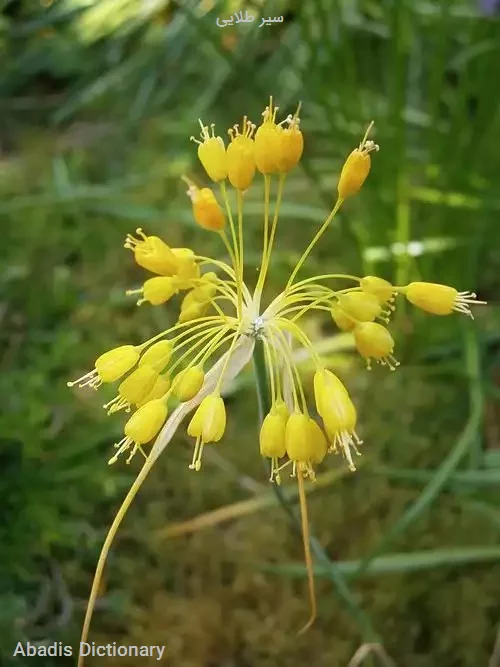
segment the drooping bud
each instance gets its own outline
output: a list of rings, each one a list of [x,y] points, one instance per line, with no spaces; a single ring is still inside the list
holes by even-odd
[[[357,194],[361,188],[369,173],[371,165],[370,153],[379,150],[379,146],[372,141],[367,139],[369,133],[373,125],[373,121],[369,126],[361,143],[358,148],[354,149],[347,158],[342,169],[338,184],[338,194],[340,199],[345,199],[350,196]]]
[[[109,464],[115,463],[119,455],[130,448],[133,443],[134,446],[131,453],[126,462],[129,463],[132,458],[139,448],[142,452],[141,445],[146,444],[158,434],[164,423],[168,415],[167,405],[161,400],[153,400],[140,407],[130,418],[127,422],[124,429],[125,437],[118,443],[114,445],[118,450],[114,456],[109,460]]]
[[[202,142],[191,136],[191,140],[198,144],[198,156],[207,174],[212,181],[216,182],[223,181],[227,175],[227,166],[226,151],[223,139],[219,136],[215,136],[214,123],[210,127],[212,133],[210,136],[208,126],[204,126],[201,120],[200,121]]]
[[[347,459],[351,470],[355,470],[351,452],[351,448],[358,453],[356,446],[360,441],[355,431],[357,416],[355,408],[344,385],[336,375],[327,369],[319,369],[314,375],[314,389],[316,405],[318,412],[322,418],[328,436],[332,442],[331,451],[337,451],[337,445],[341,448],[344,455]]]
[[[157,236],[148,236],[139,228],[135,231],[139,238],[133,236],[128,234],[125,241],[124,247],[133,251],[136,263],[140,266],[154,273],[165,276],[172,276],[178,271],[178,262],[170,247],[166,244]]]
[[[199,366],[192,366],[178,373],[173,380],[172,387],[173,394],[182,401],[186,401],[190,400],[198,393],[202,386],[204,381],[205,375],[202,368]]]
[[[237,189],[243,191],[249,188],[255,176],[255,169],[254,142],[252,136],[255,129],[255,125],[249,121],[245,115],[242,124],[242,130],[240,135],[238,124],[228,131],[231,137],[231,141],[227,149],[228,178],[231,184]]]
[[[354,335],[356,346],[358,351],[367,361],[367,367],[370,368],[370,360],[375,359],[378,363],[389,366],[392,371],[400,364],[392,355],[394,347],[394,341],[389,331],[383,326],[374,322],[362,322],[354,328]]]
[[[298,465],[300,470],[307,476],[314,480],[314,473],[312,465],[318,453],[312,439],[312,429],[310,421],[310,417],[298,411],[296,411],[290,415],[286,425],[285,437],[286,451],[290,460],[294,462],[294,467]]]
[[[331,306],[330,313],[333,320],[339,329],[343,331],[351,331],[356,325],[356,320],[347,314],[338,304],[339,303],[335,303]]]
[[[191,437],[200,438],[204,443],[217,442],[221,439],[225,431],[226,425],[226,413],[223,399],[219,395],[209,394],[202,401],[193,416],[188,426],[187,432]]]
[[[341,294],[338,299],[338,304],[345,313],[358,321],[372,321],[381,314],[382,308],[378,299],[375,295],[361,291],[359,292],[350,292],[345,294]]]
[[[259,436],[260,452],[262,456],[267,457],[271,459],[271,470],[270,481],[276,480],[279,485],[280,479],[278,469],[279,465],[278,460],[286,455],[286,445],[285,440],[286,426],[288,418],[288,412],[281,409],[275,403],[263,421]]]
[[[165,397],[171,385],[171,382],[168,374],[164,373],[164,374],[158,376],[157,380],[154,386],[147,396],[136,404],[138,408],[153,400]]]
[[[158,372],[162,372],[168,364],[172,356],[173,350],[173,343],[169,340],[163,340],[155,343],[148,348],[142,355],[139,361],[139,366],[145,365],[145,364],[153,368]]]
[[[187,430],[189,435],[196,438],[196,443],[192,462],[188,468],[199,471],[201,467],[201,461],[204,445],[213,442],[218,442],[222,437],[225,431],[226,425],[226,415],[225,406],[223,400],[219,395],[213,394],[209,394],[201,403],[197,409],[190,422]]]
[[[390,282],[384,279],[374,276],[365,276],[360,281],[360,286],[363,291],[369,294],[371,294],[377,297],[381,305],[383,305],[393,299],[394,289]]]
[[[155,369],[147,365],[141,365],[121,382],[118,388],[118,395],[103,407],[108,410],[108,414],[112,414],[124,408],[129,412],[132,405],[139,403],[145,399],[154,387],[159,375]]]
[[[407,287],[399,289],[411,303],[425,311],[435,315],[449,315],[454,311],[463,313],[472,318],[472,313],[470,309],[470,305],[486,303],[481,301],[476,301],[476,294],[468,291],[463,292],[459,292],[453,287],[441,284],[422,282],[412,282]]]
[[[316,407],[319,415],[324,418],[330,414],[345,411],[347,405],[351,402],[346,388],[342,382],[334,373],[327,369],[321,368],[316,371],[314,377],[314,392]]]

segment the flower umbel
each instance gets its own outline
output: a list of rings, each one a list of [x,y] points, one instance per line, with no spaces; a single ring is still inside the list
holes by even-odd
[[[193,440],[193,453],[189,469],[201,470],[204,446],[221,440],[226,429],[226,407],[221,396],[227,383],[238,374],[251,359],[256,344],[263,350],[272,405],[261,426],[259,437],[260,453],[270,460],[270,481],[281,483],[283,470],[287,468],[298,482],[312,615],[304,630],[314,621],[316,609],[304,484],[306,478],[314,481],[316,468],[328,454],[342,454],[350,470],[355,471],[354,455],[360,456],[356,408],[343,381],[327,369],[301,325],[302,317],[311,312],[329,313],[339,328],[352,333],[357,349],[369,366],[372,359],[394,370],[399,363],[393,358],[394,341],[387,327],[398,295],[403,294],[412,304],[434,315],[448,315],[455,311],[470,315],[476,295],[443,285],[420,282],[398,287],[379,277],[330,273],[297,280],[299,271],[347,198],[356,195],[369,175],[372,154],[379,147],[367,137],[374,123],[370,124],[359,146],[346,159],[337,185],[338,194],[330,212],[299,259],[281,293],[266,304],[263,293],[273,251],[286,176],[299,162],[304,146],[298,109],[280,122],[271,97],[258,128],[245,116],[241,125],[233,127],[229,146],[201,121],[201,141],[197,141],[199,159],[209,179],[220,185],[217,195],[210,187],[199,187],[185,176],[195,222],[220,238],[227,260],[210,258],[189,248],[171,248],[158,236],[148,236],[140,229],[126,238],[125,247],[131,250],[137,264],[151,273],[141,288],[127,292],[140,297],[137,303],[158,307],[181,296],[178,323],[139,344],[123,344],[97,357],[93,370],[68,385],[97,389],[103,383],[119,382],[116,397],[104,405],[109,415],[122,410],[132,412],[109,463],[114,464],[125,451],[129,463],[138,451],[146,458],[108,533],[97,567],[82,634],[82,643],[86,640],[107,553],[120,524],[143,481],[181,423],[194,410],[186,432]],[[258,278],[254,288],[245,282],[244,193],[253,184],[257,171],[263,175],[263,243]],[[309,413],[310,403],[295,360],[294,347],[304,348],[314,365],[314,401],[318,417]],[[225,180],[236,190],[236,211],[232,210]],[[271,220],[271,179],[277,180],[276,197]],[[147,452],[147,444],[157,437],[155,444]]]

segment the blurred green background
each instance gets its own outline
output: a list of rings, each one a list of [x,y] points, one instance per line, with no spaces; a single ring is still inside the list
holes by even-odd
[[[140,226],[170,243],[221,256],[221,246],[193,225],[181,173],[204,179],[188,136],[198,133],[197,118],[216,123],[221,133],[246,114],[256,122],[271,93],[286,115],[301,100],[306,149],[303,161],[287,182],[268,294],[278,290],[332,204],[338,170],[372,118],[380,149],[362,193],[346,205],[303,271],[378,274],[399,284],[420,278],[476,291],[489,305],[475,310],[475,322],[460,317],[434,318],[401,305],[392,326],[401,365],[394,374],[378,367],[369,373],[328,319],[310,318],[308,331],[346,382],[359,408],[360,431],[365,443],[359,472],[348,475],[338,459],[325,461],[309,503],[313,531],[336,568],[317,559],[319,619],[306,635],[295,636],[308,614],[302,543],[268,484],[257,449],[258,414],[251,368],[228,397],[229,426],[221,446],[208,449],[201,474],[188,471],[192,450],[182,428],[143,487],[123,525],[110,558],[89,639],[98,643],[167,645],[164,663],[178,667],[232,667],[393,665],[386,657],[352,658],[361,645],[378,641],[397,666],[495,667],[494,645],[500,614],[500,423],[499,398],[500,170],[500,23],[495,2],[400,0],[283,0],[278,2],[131,0],[3,0],[0,18],[0,357],[0,663],[5,664],[73,664],[71,658],[11,658],[15,641],[78,643],[91,578],[105,533],[141,462],[107,466],[112,444],[121,433],[124,418],[104,416],[102,395],[68,390],[66,381],[83,373],[103,351],[123,342],[139,342],[175,320],[172,308],[139,308],[123,292],[145,279],[122,246],[125,234]],[[260,253],[262,184],[258,179],[249,194],[245,226],[249,283]],[[218,28],[215,21],[243,8],[259,18],[255,22]],[[176,525],[222,506],[226,508],[209,522]],[[99,658],[87,664],[137,664],[133,659]],[[280,16],[283,23],[258,28],[260,16]],[[294,484],[285,484],[289,507],[295,506]]]

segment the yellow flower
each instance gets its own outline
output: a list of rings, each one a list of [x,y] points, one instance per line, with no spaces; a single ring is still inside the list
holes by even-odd
[[[226,426],[226,413],[223,400],[219,395],[211,394],[203,399],[188,425],[188,434],[192,437],[196,438],[196,442],[192,462],[189,467],[194,470],[199,471],[201,467],[201,461],[204,445],[213,442],[218,442],[223,436]]]
[[[299,464],[308,474],[312,469],[310,461],[314,453],[314,449],[312,445],[310,424],[309,423],[309,417],[300,411],[296,411],[290,415],[286,425],[285,438],[286,452],[291,461]]]
[[[294,116],[289,115],[285,121],[289,126],[284,129],[280,129],[277,155],[276,160],[277,168],[280,173],[287,173],[297,165],[302,155],[304,147],[304,141],[302,133],[299,127],[300,123],[299,113],[300,107],[300,103]]]
[[[126,462],[129,463],[138,449],[145,455],[140,445],[145,444],[152,440],[158,433],[164,424],[168,414],[168,410],[164,401],[160,400],[152,400],[141,407],[133,414],[127,422],[124,429],[125,437],[114,445],[118,450],[114,456],[109,460],[109,464],[114,464],[117,460],[119,455],[128,450],[133,444],[133,449]]]
[[[147,403],[156,399],[165,398],[171,386],[170,377],[166,374],[159,375],[155,384],[151,390],[143,399],[136,403],[137,407],[141,407]]]
[[[191,200],[194,219],[199,226],[210,231],[221,231],[225,226],[225,217],[223,212],[215,197],[213,191],[209,188],[199,188],[189,179],[183,176],[183,180],[188,183],[189,187],[187,193]]]
[[[317,370],[314,377],[314,390],[316,405],[319,414],[322,418],[328,435],[332,442],[331,451],[336,452],[338,445],[347,459],[351,470],[356,470],[351,455],[351,448],[359,455],[356,445],[361,443],[355,431],[357,417],[355,408],[344,385],[336,375],[327,369],[322,368]]]
[[[204,315],[208,308],[210,303],[210,299],[206,298],[206,294],[200,291],[192,290],[184,297],[181,306],[181,310],[178,321],[179,323],[183,323],[199,319]]]
[[[255,169],[254,142],[252,138],[255,129],[255,125],[249,121],[245,115],[242,124],[242,130],[240,135],[238,124],[228,131],[231,137],[231,141],[227,149],[228,178],[232,186],[241,191],[247,190],[250,186],[255,176]]]
[[[442,284],[423,282],[413,282],[404,288],[399,288],[399,292],[403,293],[411,303],[425,311],[435,315],[449,315],[454,311],[463,313],[474,319],[470,309],[470,305],[477,304],[483,304],[486,302],[476,301],[476,294],[472,292],[458,292],[455,288]]]
[[[195,288],[191,292],[193,300],[206,303],[210,301],[217,293],[217,274],[214,272],[208,272],[203,275]]]
[[[278,161],[286,160],[286,154],[282,147],[281,135],[283,130],[276,123],[276,114],[279,107],[273,106],[272,97],[271,96],[269,105],[264,109],[262,123],[257,129],[254,140],[256,166],[260,173],[267,175],[281,171],[278,165]]]
[[[326,232],[346,199],[359,191],[370,170],[370,153],[378,148],[368,137],[371,123],[361,143],[347,158],[338,181],[338,198],[297,261],[280,293],[266,303],[266,278],[273,265],[273,248],[280,234],[279,217],[288,172],[299,162],[304,145],[298,112],[277,124],[277,109],[271,98],[257,132],[244,116],[241,132],[235,128],[227,151],[221,138],[202,124],[201,141],[197,141],[200,160],[211,180],[219,183],[224,214],[211,189],[197,186],[186,177],[197,224],[218,234],[227,262],[187,248],[170,248],[162,239],[137,230],[137,237],[128,236],[125,246],[133,251],[137,264],[157,275],[132,293],[159,306],[179,291],[186,290],[177,323],[140,344],[120,346],[100,356],[91,371],[70,385],[97,387],[103,382],[120,381],[116,398],[107,405],[109,411],[137,409],[126,423],[124,435],[111,462],[122,452],[132,449],[128,461],[145,443],[157,437],[107,536],[92,591],[81,641],[85,642],[106,554],[114,534],[140,486],[180,426],[189,415],[188,435],[195,439],[191,468],[200,469],[204,444],[222,439],[226,426],[226,410],[221,395],[251,360],[256,346],[260,349],[256,360],[261,384],[267,380],[271,407],[259,430],[260,453],[271,460],[271,479],[280,482],[282,470],[290,469],[298,484],[311,605],[310,626],[315,614],[314,582],[309,545],[304,477],[314,480],[314,468],[329,453],[342,452],[350,469],[354,471],[353,453],[358,455],[357,410],[341,380],[325,368],[317,348],[308,337],[302,319],[314,313],[329,313],[341,329],[352,331],[358,352],[370,362],[372,358],[394,369],[393,339],[388,330],[374,319],[388,320],[395,296],[400,293],[420,308],[436,314],[447,314],[455,310],[468,314],[475,295],[432,283],[412,283],[402,288],[377,277],[330,273],[299,279],[298,274]],[[262,254],[255,288],[246,281],[245,230],[255,237],[255,224],[245,226],[246,202],[242,192],[252,186],[256,168],[263,176]],[[296,352],[315,366],[314,397],[322,425],[311,418]],[[233,209],[225,178],[236,190]],[[170,400],[175,406],[167,419]],[[252,255],[251,283],[255,273]]]
[[[331,316],[337,327],[343,331],[351,331],[356,325],[356,320],[351,316],[346,313],[337,302],[332,304],[330,311]]]
[[[288,412],[283,402],[279,405],[275,402],[270,411],[263,420],[261,427],[259,436],[260,450],[261,455],[271,459],[271,472],[270,481],[276,480],[278,484],[282,481],[279,474],[279,459],[284,457],[286,453],[285,433],[288,416]]]
[[[379,364],[386,365],[393,371],[400,364],[392,355],[394,347],[394,341],[389,331],[383,326],[377,323],[371,322],[362,322],[355,327],[354,331],[354,335],[356,346],[359,352],[367,361],[367,366],[370,370],[370,360],[375,359]]]
[[[159,372],[163,371],[171,360],[174,348],[172,342],[169,340],[161,340],[150,346],[142,355],[139,361],[139,366],[146,365],[150,366]]]
[[[371,294],[377,297],[381,305],[383,305],[392,300],[394,296],[394,289],[390,282],[384,279],[374,276],[365,276],[360,281],[360,286],[363,291],[369,294]]]
[[[200,269],[193,251],[189,248],[172,248],[172,251],[178,262],[178,267],[176,273],[177,284],[179,285],[180,289],[186,289],[191,286],[191,281],[192,281],[200,277]]]
[[[338,299],[338,305],[345,313],[356,321],[372,321],[381,314],[382,308],[378,299],[375,295],[360,291],[362,292],[352,292],[340,295]]]
[[[141,305],[145,302],[149,302],[153,305],[161,305],[167,302],[173,296],[178,293],[179,289],[178,282],[175,276],[165,277],[167,276],[156,276],[145,281],[142,288],[138,290],[128,290],[126,294],[141,294],[142,298],[137,301],[137,305]]]
[[[338,184],[338,195],[343,200],[350,196],[358,193],[367,177],[369,173],[371,165],[371,160],[370,153],[379,149],[378,145],[372,141],[367,139],[368,135],[373,123],[371,123],[368,128],[363,139],[358,147],[351,152],[347,158],[342,169]]]
[[[174,275],[178,269],[179,263],[169,246],[162,241],[159,237],[153,236],[146,236],[139,227],[136,231],[139,239],[131,235],[127,235],[124,247],[133,251],[137,264],[142,267],[152,272],[160,275],[169,276]]]
[[[200,390],[205,377],[202,367],[194,366],[181,371],[174,379],[172,383],[172,390],[174,395],[182,401],[187,401],[194,397]]]
[[[198,156],[210,179],[216,182],[223,181],[227,175],[227,162],[225,144],[220,136],[215,136],[214,124],[211,125],[211,136],[207,126],[204,126],[201,120],[200,121],[202,142],[191,136],[191,140],[198,144]]]
[[[152,390],[157,381],[159,374],[155,369],[148,365],[142,365],[137,368],[128,376],[121,383],[118,388],[118,395],[112,400],[103,406],[107,410],[109,415],[124,409],[129,412],[133,404],[137,404],[143,401]]]
[[[117,380],[134,367],[138,360],[140,353],[138,349],[131,345],[123,345],[108,351],[97,358],[94,369],[77,380],[66,383],[70,387],[77,386],[81,388],[88,386],[96,389],[103,383],[110,383]]]

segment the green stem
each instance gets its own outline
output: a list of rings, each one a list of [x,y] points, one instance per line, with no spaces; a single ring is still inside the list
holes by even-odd
[[[347,584],[344,576],[334,562],[331,561],[315,536],[311,535],[310,540],[311,549],[320,566],[324,569],[325,574],[332,582],[340,598],[343,602],[360,629],[363,642],[381,642],[380,638],[373,627],[369,617],[360,606],[356,597]],[[260,424],[271,407],[270,402],[264,352],[264,347],[261,341],[256,342],[253,358]],[[291,524],[298,535],[302,536],[300,518],[288,501],[279,485],[273,483],[272,487],[280,504],[290,519]],[[266,473],[269,477],[269,469]]]

